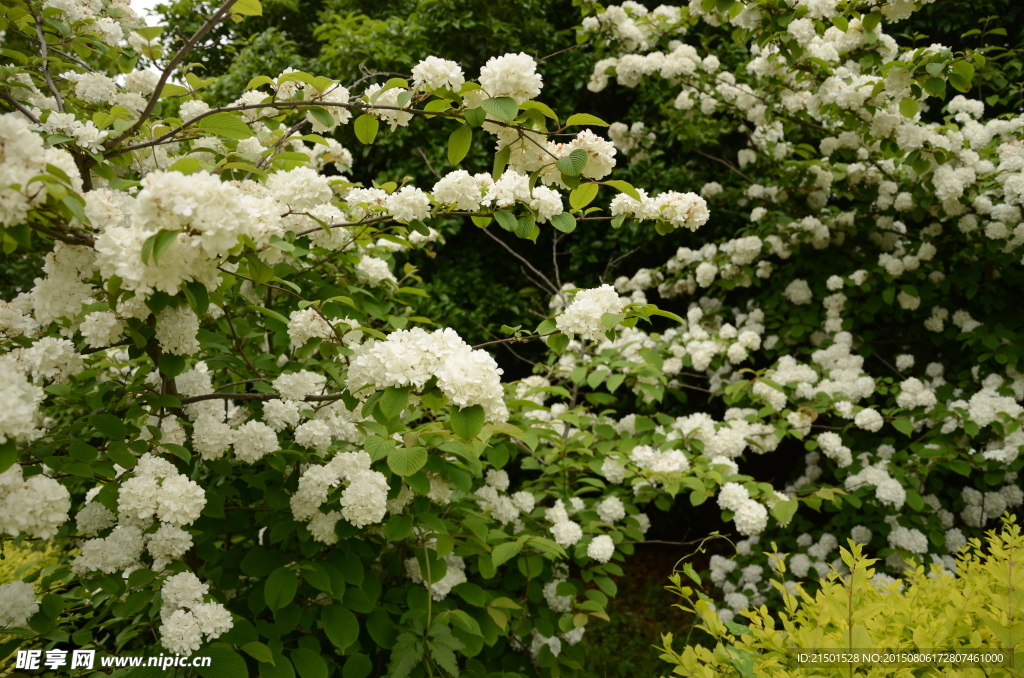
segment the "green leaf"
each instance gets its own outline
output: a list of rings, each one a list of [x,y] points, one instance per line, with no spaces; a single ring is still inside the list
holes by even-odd
[[[621,314],[603,313],[601,319],[603,324],[609,331],[615,327],[625,319],[625,315]]]
[[[574,231],[577,225],[576,218],[571,214],[564,212],[551,217],[550,222],[554,228],[564,233],[570,233]]]
[[[404,448],[406,447],[399,447],[394,449],[388,454],[387,461],[389,468],[395,473],[400,476],[409,476],[417,472],[427,463],[428,457],[426,449],[422,447]]]
[[[306,110],[318,122],[324,127],[329,129],[336,126],[336,122],[333,116],[324,108],[320,106],[313,106]]]
[[[398,415],[407,405],[411,387],[398,388],[396,387],[388,387],[382,394],[378,402],[381,411],[387,419],[391,419]]]
[[[364,449],[370,456],[371,462],[375,462],[386,457],[397,444],[395,440],[391,438],[372,435],[365,439],[363,445]]]
[[[862,19],[862,28],[866,31],[872,31],[881,23],[882,15],[878,12],[872,12]]]
[[[161,372],[168,377],[176,377],[185,371],[186,363],[185,357],[166,353],[159,355],[158,364]]]
[[[466,156],[471,146],[472,136],[472,126],[465,125],[460,127],[451,134],[449,138],[447,155],[449,162],[453,165],[458,165]]]
[[[303,648],[299,648],[292,650],[289,654],[289,658],[294,666],[296,671],[301,678],[327,678],[328,672],[327,664],[319,654],[309,649]]]
[[[492,562],[495,569],[520,553],[522,549],[522,545],[518,542],[506,542],[495,547],[492,553]]]
[[[909,419],[904,418],[895,420],[891,423],[897,430],[909,437],[913,434],[913,427],[912,423]]]
[[[572,190],[570,194],[569,201],[572,208],[577,210],[581,210],[593,201],[596,197],[600,186],[596,183],[582,183],[577,188]]]
[[[585,150],[576,148],[570,154],[561,158],[556,162],[556,166],[562,173],[571,177],[578,177],[586,166],[588,159],[588,155]]]
[[[384,526],[384,533],[388,541],[400,541],[412,534],[413,526],[413,520],[407,516],[393,515]]]
[[[110,414],[98,414],[90,417],[89,420],[90,424],[100,432],[103,436],[112,440],[121,442],[126,438],[127,432],[122,420]]]
[[[359,631],[359,623],[354,614],[347,608],[341,605],[335,604],[324,608],[321,614],[325,632],[330,640],[340,652],[344,652],[348,647],[358,639]]]
[[[946,83],[942,78],[934,77],[930,77],[925,80],[924,87],[925,91],[932,96],[940,99],[945,97],[946,89]]]
[[[221,112],[205,117],[196,124],[197,128],[221,137],[237,140],[244,140],[253,136],[252,130],[237,116],[227,112]]]
[[[507,97],[495,97],[482,100],[480,107],[492,115],[500,119],[510,122],[515,119],[518,112],[518,106],[513,98]]]
[[[290,661],[283,655],[278,652],[274,652],[274,664],[265,663],[259,664],[259,672],[260,678],[295,678],[295,671]]]
[[[248,672],[244,659],[228,645],[223,643],[214,643],[198,652],[197,656],[210,657],[210,665],[204,667],[196,666],[195,671],[204,678],[248,678]]]
[[[178,232],[162,229],[145,240],[141,249],[141,257],[144,264],[149,264],[150,258],[155,264],[161,255],[178,236]]]
[[[279,567],[270,574],[264,586],[264,598],[269,608],[273,611],[279,610],[291,603],[297,590],[298,582],[295,573],[286,567]]]
[[[512,212],[505,210],[499,210],[494,213],[495,220],[496,219],[501,227],[507,231],[514,232],[518,225],[518,221]]]
[[[353,126],[355,135],[361,143],[368,145],[373,143],[378,131],[379,125],[378,119],[372,115],[368,114],[364,114],[355,119]]]
[[[274,663],[273,658],[273,653],[269,647],[261,642],[254,641],[244,644],[241,649],[259,662],[264,663]]]
[[[948,81],[954,88],[960,92],[965,93],[969,92],[971,89],[971,80],[965,78],[960,74],[956,72],[952,72],[948,74]]]
[[[629,182],[619,180],[609,180],[600,183],[610,186],[627,195],[633,199],[639,201],[643,200],[640,194]]]
[[[346,659],[342,672],[342,678],[366,678],[371,673],[373,666],[369,657],[363,654],[355,654]]]
[[[238,0],[231,6],[231,12],[234,14],[249,16],[262,16],[262,7],[259,0]]]
[[[899,105],[900,114],[907,118],[912,118],[919,112],[919,101],[912,97],[907,97],[902,100]]]
[[[772,514],[781,525],[788,525],[797,510],[798,502],[794,499],[776,502],[771,511]]]
[[[202,169],[202,164],[196,158],[183,157],[174,162],[169,168],[169,171],[176,171],[186,175],[193,173]]]
[[[570,341],[566,335],[561,333],[549,335],[546,341],[549,347],[555,352],[560,354],[569,345]]]
[[[486,111],[479,107],[465,110],[463,114],[467,122],[470,125],[474,127],[480,127],[486,119]]]
[[[198,317],[202,318],[206,315],[209,305],[209,295],[205,285],[196,281],[192,281],[185,284],[183,290],[190,305]]]
[[[470,407],[454,409],[451,414],[450,419],[451,429],[464,440],[468,440],[478,435],[482,429],[485,422],[485,414],[481,405],[474,405]]]
[[[566,127],[578,125],[590,125],[608,127],[610,124],[597,117],[590,114],[583,113],[579,113],[570,116],[566,122]]]

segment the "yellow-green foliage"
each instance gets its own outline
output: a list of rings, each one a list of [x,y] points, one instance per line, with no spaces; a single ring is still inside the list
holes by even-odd
[[[811,677],[816,676],[939,676],[956,678],[1024,676],[1024,538],[1013,517],[1005,519],[1002,531],[989,532],[984,542],[973,540],[958,559],[957,576],[921,567],[891,585],[871,583],[873,560],[863,556],[860,545],[851,545],[851,550],[842,549],[842,558],[851,574],[847,577],[833,571],[814,596],[796,586],[791,593],[778,581],[773,582],[783,595],[785,607],[775,620],[765,606],[742,613],[750,620],[748,626],[722,622],[705,596],[681,585],[679,575],[673,576],[670,590],[686,598],[689,604],[677,606],[700,617],[700,627],[715,639],[714,648],[692,645],[677,653],[672,647],[672,634],[663,634],[663,659],[675,665],[673,672],[681,676]],[[1015,668],[973,667],[942,665],[926,668],[862,664],[851,669],[798,667],[793,652],[812,648],[848,651],[852,649],[923,649],[1010,648]],[[782,578],[786,568],[781,564],[777,570]]]
[[[0,562],[0,585],[22,579],[34,571],[39,570],[47,566],[56,564],[60,552],[52,546],[52,542],[47,542],[45,546],[33,546],[30,541],[20,545],[8,543],[4,545],[3,558]]]

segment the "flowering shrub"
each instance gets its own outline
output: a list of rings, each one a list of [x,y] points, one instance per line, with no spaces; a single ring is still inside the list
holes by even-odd
[[[726,674],[797,676],[806,674],[810,666],[797,664],[797,651],[872,652],[916,651],[925,647],[972,654],[978,650],[1003,657],[983,666],[929,661],[919,662],[927,675],[962,676],[985,675],[1011,677],[1024,654],[1019,636],[1014,632],[1023,611],[1017,591],[1024,582],[1019,565],[1024,539],[1013,517],[1006,517],[1002,529],[989,531],[983,539],[973,539],[957,558],[955,575],[934,565],[929,573],[922,565],[898,580],[874,571],[875,560],[865,557],[862,545],[849,541],[850,549],[839,549],[846,574],[832,570],[813,595],[788,577],[781,555],[775,552],[778,578],[772,581],[785,602],[776,620],[766,607],[742,612],[751,622],[746,626],[720,619],[707,595],[683,585],[680,575],[674,575],[668,589],[688,602],[676,606],[699,616],[701,628],[713,638],[714,647],[695,645],[674,651],[672,634],[663,634],[663,659],[674,665],[674,675],[708,677]],[[902,669],[865,661],[850,667],[838,664],[824,671],[836,675],[890,675],[913,671],[905,661]]]
[[[209,653],[217,675],[320,676],[340,669],[348,678],[532,671],[579,673],[584,657],[578,644],[591,618],[603,618],[623,560],[650,525],[631,493],[606,485],[602,475],[653,478],[645,498],[658,496],[659,475],[691,470],[684,457],[637,468],[592,452],[599,418],[576,408],[577,396],[541,377],[506,386],[494,358],[416,312],[421,280],[402,252],[438,246],[440,235],[424,222],[453,215],[534,240],[543,227],[571,234],[579,222],[606,220],[585,209],[601,189],[642,197],[629,183],[607,179],[615,164],[615,147],[592,131],[605,123],[586,113],[560,117],[540,100],[544,77],[526,53],[494,57],[471,82],[456,63],[432,57],[416,65],[411,77],[350,87],[298,70],[254,79],[233,104],[213,109],[198,95],[207,84],[185,60],[218,22],[260,14],[257,0],[226,0],[176,54],[162,54],[160,27],[150,27],[123,1],[87,3],[33,2],[8,5],[3,18],[11,65],[4,70],[0,204],[6,254],[42,250],[45,263],[31,290],[0,304],[0,373],[6,406],[0,416],[0,528],[5,540],[54,540],[70,552],[61,563],[0,586],[2,657],[22,647],[90,646],[131,655],[158,643],[169,654]],[[452,170],[428,190],[392,182],[365,188],[346,179],[352,155],[326,133],[349,124],[362,144],[373,144],[383,122],[390,130],[420,123],[452,127],[447,159],[457,166],[480,135],[498,141],[493,173]],[[606,287],[574,295],[568,318],[549,318],[534,334],[562,353],[576,334],[593,343],[654,314],[681,319],[650,304],[633,304]],[[666,191],[643,217],[662,230],[699,228],[710,217],[704,200],[692,193]],[[551,394],[567,402],[544,406]]]
[[[899,574],[908,558],[954,566],[953,556],[971,535],[1024,499],[1018,478],[1024,378],[1019,370],[1020,324],[1003,300],[1017,282],[1022,238],[1022,126],[1017,112],[989,118],[973,84],[992,92],[987,105],[1002,103],[997,82],[1011,65],[997,47],[955,53],[940,45],[902,45],[894,36],[919,2],[746,2],[693,0],[686,6],[649,9],[633,1],[605,7],[587,3],[580,38],[601,46],[588,87],[597,93],[609,88],[665,112],[662,119],[617,123],[611,138],[621,152],[635,154],[673,143],[722,167],[727,179],[707,182],[700,191],[713,209],[734,210],[740,222],[726,237],[679,248],[663,265],[618,278],[615,288],[639,304],[656,291],[665,300],[688,297],[688,325],[659,334],[635,334],[633,348],[667,379],[667,393],[686,392],[687,407],[667,409],[659,385],[638,375],[634,390],[664,417],[666,437],[681,437],[689,454],[718,457],[724,482],[716,502],[741,535],[738,558],[713,560],[711,578],[724,600],[717,610],[724,620],[773,596],[760,544],[775,541],[790,555],[789,570],[799,578],[824,576],[836,561],[836,547],[850,537],[884,558],[888,574]],[[779,491],[823,511],[817,516],[801,510],[783,530],[742,503],[762,487],[749,452],[783,457],[770,470]],[[652,202],[620,195],[610,205],[611,214],[641,216]],[[738,131],[747,141],[736,157],[716,157],[714,147]],[[779,501],[773,512],[785,526],[795,504]],[[702,503],[709,488],[693,484],[692,502]],[[725,417],[693,414],[693,406]]]

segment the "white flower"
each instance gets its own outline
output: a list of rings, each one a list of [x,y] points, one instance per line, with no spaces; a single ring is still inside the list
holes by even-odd
[[[610,523],[623,519],[626,515],[625,508],[621,500],[615,496],[609,496],[597,505],[597,512],[602,521]]]
[[[271,427],[264,423],[256,421],[249,421],[238,428],[235,436],[234,449],[236,458],[250,463],[254,463],[268,454],[275,452],[280,449],[276,433]]]
[[[573,521],[566,520],[555,523],[550,529],[553,536],[556,542],[563,547],[567,547],[575,545],[582,537],[582,530],[579,524]]]
[[[595,560],[600,563],[607,563],[614,554],[615,550],[614,542],[610,536],[606,535],[600,535],[593,538],[587,548],[587,556]]]
[[[462,70],[456,62],[442,59],[434,56],[429,56],[412,68],[413,82],[417,88],[424,84],[433,89],[446,88],[457,93],[464,83],[465,78]]]
[[[479,80],[481,86],[491,97],[512,97],[518,105],[541,94],[542,78],[536,71],[536,61],[526,53],[509,54],[498,57],[491,57],[481,70]]]
[[[578,334],[584,339],[592,341],[603,341],[608,330],[602,321],[603,314],[619,314],[628,302],[625,298],[620,297],[611,285],[606,284],[597,288],[582,290],[575,295],[572,301],[563,313],[556,318],[556,327],[571,339]]]
[[[174,611],[162,624],[159,630],[161,643],[164,648],[176,654],[187,656],[198,650],[202,644],[202,629],[198,619],[188,611],[179,609]]]
[[[183,304],[175,308],[166,308],[158,315],[155,333],[156,338],[165,352],[176,355],[192,355],[200,350],[200,345],[197,339],[199,328],[199,319],[189,305]]]
[[[397,279],[391,271],[389,264],[385,260],[372,256],[364,255],[355,267],[357,272],[368,281],[371,286],[377,286],[384,281],[389,281],[397,284]]]
[[[35,598],[35,592],[32,585],[23,581],[14,581],[0,585],[0,629],[19,627],[27,627],[28,620],[39,610],[39,605]]]

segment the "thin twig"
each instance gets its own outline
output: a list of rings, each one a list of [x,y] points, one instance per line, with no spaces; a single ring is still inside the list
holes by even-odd
[[[4,92],[0,92],[0,98],[1,98],[9,103],[36,124],[41,124],[39,119],[27,108],[22,104]]]
[[[64,106],[61,95],[55,86],[51,77],[49,69],[48,57],[48,47],[42,26],[42,21],[39,16],[34,15],[37,33],[40,44],[40,52],[44,77],[48,87],[54,95],[58,111],[64,112]]]
[[[557,294],[560,290],[552,283],[550,279],[537,269],[526,259],[515,251],[501,239],[487,229],[482,229],[486,235],[498,243],[510,253],[529,268],[546,282],[553,294]]]
[[[738,169],[727,160],[708,154],[697,148],[692,149],[699,155],[724,165],[731,171],[735,173],[744,179],[749,183],[753,184],[757,183],[753,179]]]
[[[416,147],[415,149],[423,159],[427,166],[430,171],[440,180],[443,176],[437,172],[431,163],[429,159],[421,147]]]
[[[136,133],[152,113],[158,101],[164,86],[175,69],[192,50],[203,37],[226,17],[236,0],[225,0],[218,10],[205,22],[181,48],[164,68],[146,107],[132,126],[116,137],[108,141],[105,145],[108,149],[112,147],[118,142]]]

